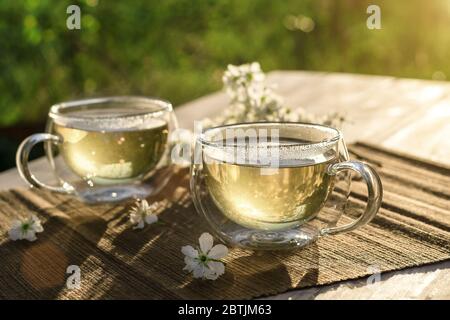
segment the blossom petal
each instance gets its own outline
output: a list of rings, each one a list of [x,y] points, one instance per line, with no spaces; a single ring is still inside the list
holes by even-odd
[[[25,239],[29,241],[35,241],[37,238],[34,231],[33,230],[29,230],[27,231],[26,231],[23,237]]]
[[[144,221],[142,220],[140,221],[139,222],[136,226],[135,225],[133,229],[143,229],[145,225]]]
[[[213,271],[206,268],[204,274],[204,278],[210,280],[216,280],[219,276],[218,274]]]
[[[181,249],[181,252],[186,256],[192,258],[197,258],[199,255],[198,251],[193,248],[192,246],[188,245],[187,246],[183,246]]]
[[[150,225],[151,224],[152,224],[158,221],[158,216],[154,214],[150,214],[145,217],[145,222]]]
[[[209,280],[216,280],[220,275],[224,274],[225,270],[224,264],[220,262],[213,261],[209,261],[211,262],[208,262],[208,266],[209,267],[205,268],[204,274],[204,278],[208,279]]]
[[[130,215],[130,221],[134,224],[135,224],[139,223],[141,219],[139,215],[135,212],[132,212]]]
[[[208,269],[212,271],[220,276],[220,275],[224,274],[225,270],[225,267],[223,263],[218,261],[209,261],[207,265],[208,265]]]
[[[206,267],[202,264],[197,264],[194,269],[193,272],[193,277],[196,278],[202,278],[204,275]]]
[[[183,270],[187,270],[187,271],[191,272],[196,268],[199,263],[198,261],[193,258],[186,256],[185,257],[184,261],[186,265],[183,269]]]
[[[199,240],[200,248],[202,252],[202,253],[207,254],[210,249],[212,248],[213,244],[213,238],[211,234],[207,233],[203,233],[200,237]]]
[[[142,211],[143,212],[147,212],[147,211],[149,207],[149,206],[148,202],[144,199],[142,200],[141,200],[140,204],[140,208]]]
[[[14,241],[21,239],[22,233],[20,227],[20,226],[17,228],[11,228],[9,231],[9,238]]]
[[[220,259],[224,257],[228,254],[228,249],[225,245],[221,244],[216,244],[208,253],[208,257],[211,259]]]
[[[42,226],[40,221],[36,222],[35,221],[34,227],[34,231],[38,233],[43,232],[44,230]]]
[[[11,229],[12,228],[20,228],[22,224],[23,223],[19,220],[14,220],[12,223]]]

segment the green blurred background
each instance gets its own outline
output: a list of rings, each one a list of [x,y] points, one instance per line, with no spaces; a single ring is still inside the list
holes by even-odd
[[[175,106],[221,88],[221,74],[228,63],[237,64],[258,60],[265,71],[277,69],[298,69],[377,74],[440,80],[450,77],[450,36],[450,0],[388,0],[384,1],[344,0],[287,0],[281,1],[259,0],[167,0],[161,1],[139,0],[120,1],[104,0],[1,0],[0,6],[0,171],[14,166],[14,154],[18,144],[26,135],[42,130],[48,108],[56,102],[84,97],[106,95],[144,95],[161,97],[172,101]],[[366,26],[368,4],[379,4],[382,15],[382,30],[369,30]],[[66,9],[72,3],[81,7],[81,30],[68,30],[66,26]]]

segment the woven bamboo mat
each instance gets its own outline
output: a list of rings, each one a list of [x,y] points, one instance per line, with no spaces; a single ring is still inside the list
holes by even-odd
[[[184,264],[180,246],[197,243],[199,234],[210,229],[195,212],[188,191],[188,172],[180,169],[161,194],[149,200],[158,202],[160,206],[159,215],[161,223],[149,226],[141,231],[131,230],[127,214],[130,204],[87,206],[73,198],[40,190],[15,189],[0,193],[0,297],[10,299],[22,298],[73,299],[101,298],[105,299],[128,298],[177,299],[234,299],[260,297],[293,289],[326,284],[369,275],[374,264],[381,271],[390,271],[450,259],[450,168],[406,156],[366,144],[358,143],[351,147],[353,157],[370,162],[381,175],[384,188],[384,201],[379,215],[368,225],[353,232],[323,238],[306,249],[288,252],[255,252],[232,248],[226,260],[226,273],[216,281],[195,280],[182,270]],[[41,218],[45,230],[35,242],[20,241],[14,242],[8,240],[7,231],[12,220],[18,215],[24,216],[32,211]],[[357,181],[352,185],[351,208],[342,223],[348,222],[362,210],[365,202],[365,186]],[[81,288],[70,290],[66,288],[66,268],[70,265],[81,266]]]

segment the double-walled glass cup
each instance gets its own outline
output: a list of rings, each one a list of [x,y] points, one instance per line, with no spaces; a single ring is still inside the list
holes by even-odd
[[[377,174],[369,165],[355,161],[349,161],[347,150],[340,132],[333,128],[321,125],[297,123],[265,123],[236,124],[207,129],[196,139],[195,148],[191,169],[191,190],[197,211],[208,221],[216,235],[228,243],[250,249],[276,249],[302,247],[311,243],[321,236],[330,235],[352,230],[369,222],[376,214],[381,204],[382,196],[381,182]],[[348,199],[350,187],[350,169],[360,174],[367,184],[368,198],[366,209],[359,218],[347,225],[337,226],[337,222],[343,213]]]
[[[162,100],[142,97],[106,97],[66,102],[52,106],[49,111],[46,132],[33,135],[24,140],[17,151],[16,162],[21,177],[31,186],[48,189],[55,192],[73,194],[88,203],[118,201],[131,197],[143,198],[161,189],[167,182],[171,175],[170,148],[171,133],[178,127],[171,103]],[[30,171],[28,164],[29,153],[36,143],[44,143],[47,158],[58,181],[58,185],[49,185],[37,179]]]

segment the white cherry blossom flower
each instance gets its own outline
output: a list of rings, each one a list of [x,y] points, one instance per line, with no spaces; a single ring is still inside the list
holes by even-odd
[[[316,116],[307,112],[302,108],[297,108],[294,110],[285,105],[283,99],[275,93],[273,86],[269,86],[265,81],[266,77],[259,63],[253,62],[254,63],[244,64],[239,66],[229,65],[222,78],[224,87],[230,98],[229,104],[222,114],[212,119],[205,119],[202,125],[206,128],[226,124],[262,121],[288,121],[297,122],[316,123],[340,127],[344,121],[343,116],[335,113],[320,116]]]
[[[265,75],[262,71],[259,63],[253,62],[254,63],[239,65],[241,66],[228,65],[227,69],[224,74],[222,79],[225,87],[228,89],[229,94],[233,97],[239,97],[239,94],[245,94],[245,88],[251,85],[254,86],[257,84],[262,84],[265,79]]]
[[[9,236],[12,241],[21,240],[25,239],[29,241],[34,241],[37,239],[36,234],[37,233],[43,232],[43,228],[40,219],[35,215],[31,215],[27,218],[22,220],[14,220],[11,228],[9,231]]]
[[[222,244],[213,245],[213,237],[208,233],[203,233],[199,239],[199,247],[196,249],[190,245],[181,247],[181,251],[185,256],[184,261],[186,265],[183,270],[186,270],[193,273],[193,277],[211,280],[215,280],[226,271],[224,264],[220,259],[224,258],[228,253],[228,248]]]
[[[154,212],[157,208],[156,204],[149,205],[147,201],[145,199],[136,202],[136,207],[132,208],[130,214],[130,222],[134,225],[133,229],[143,229],[146,224],[150,225],[158,221],[158,216]]]

